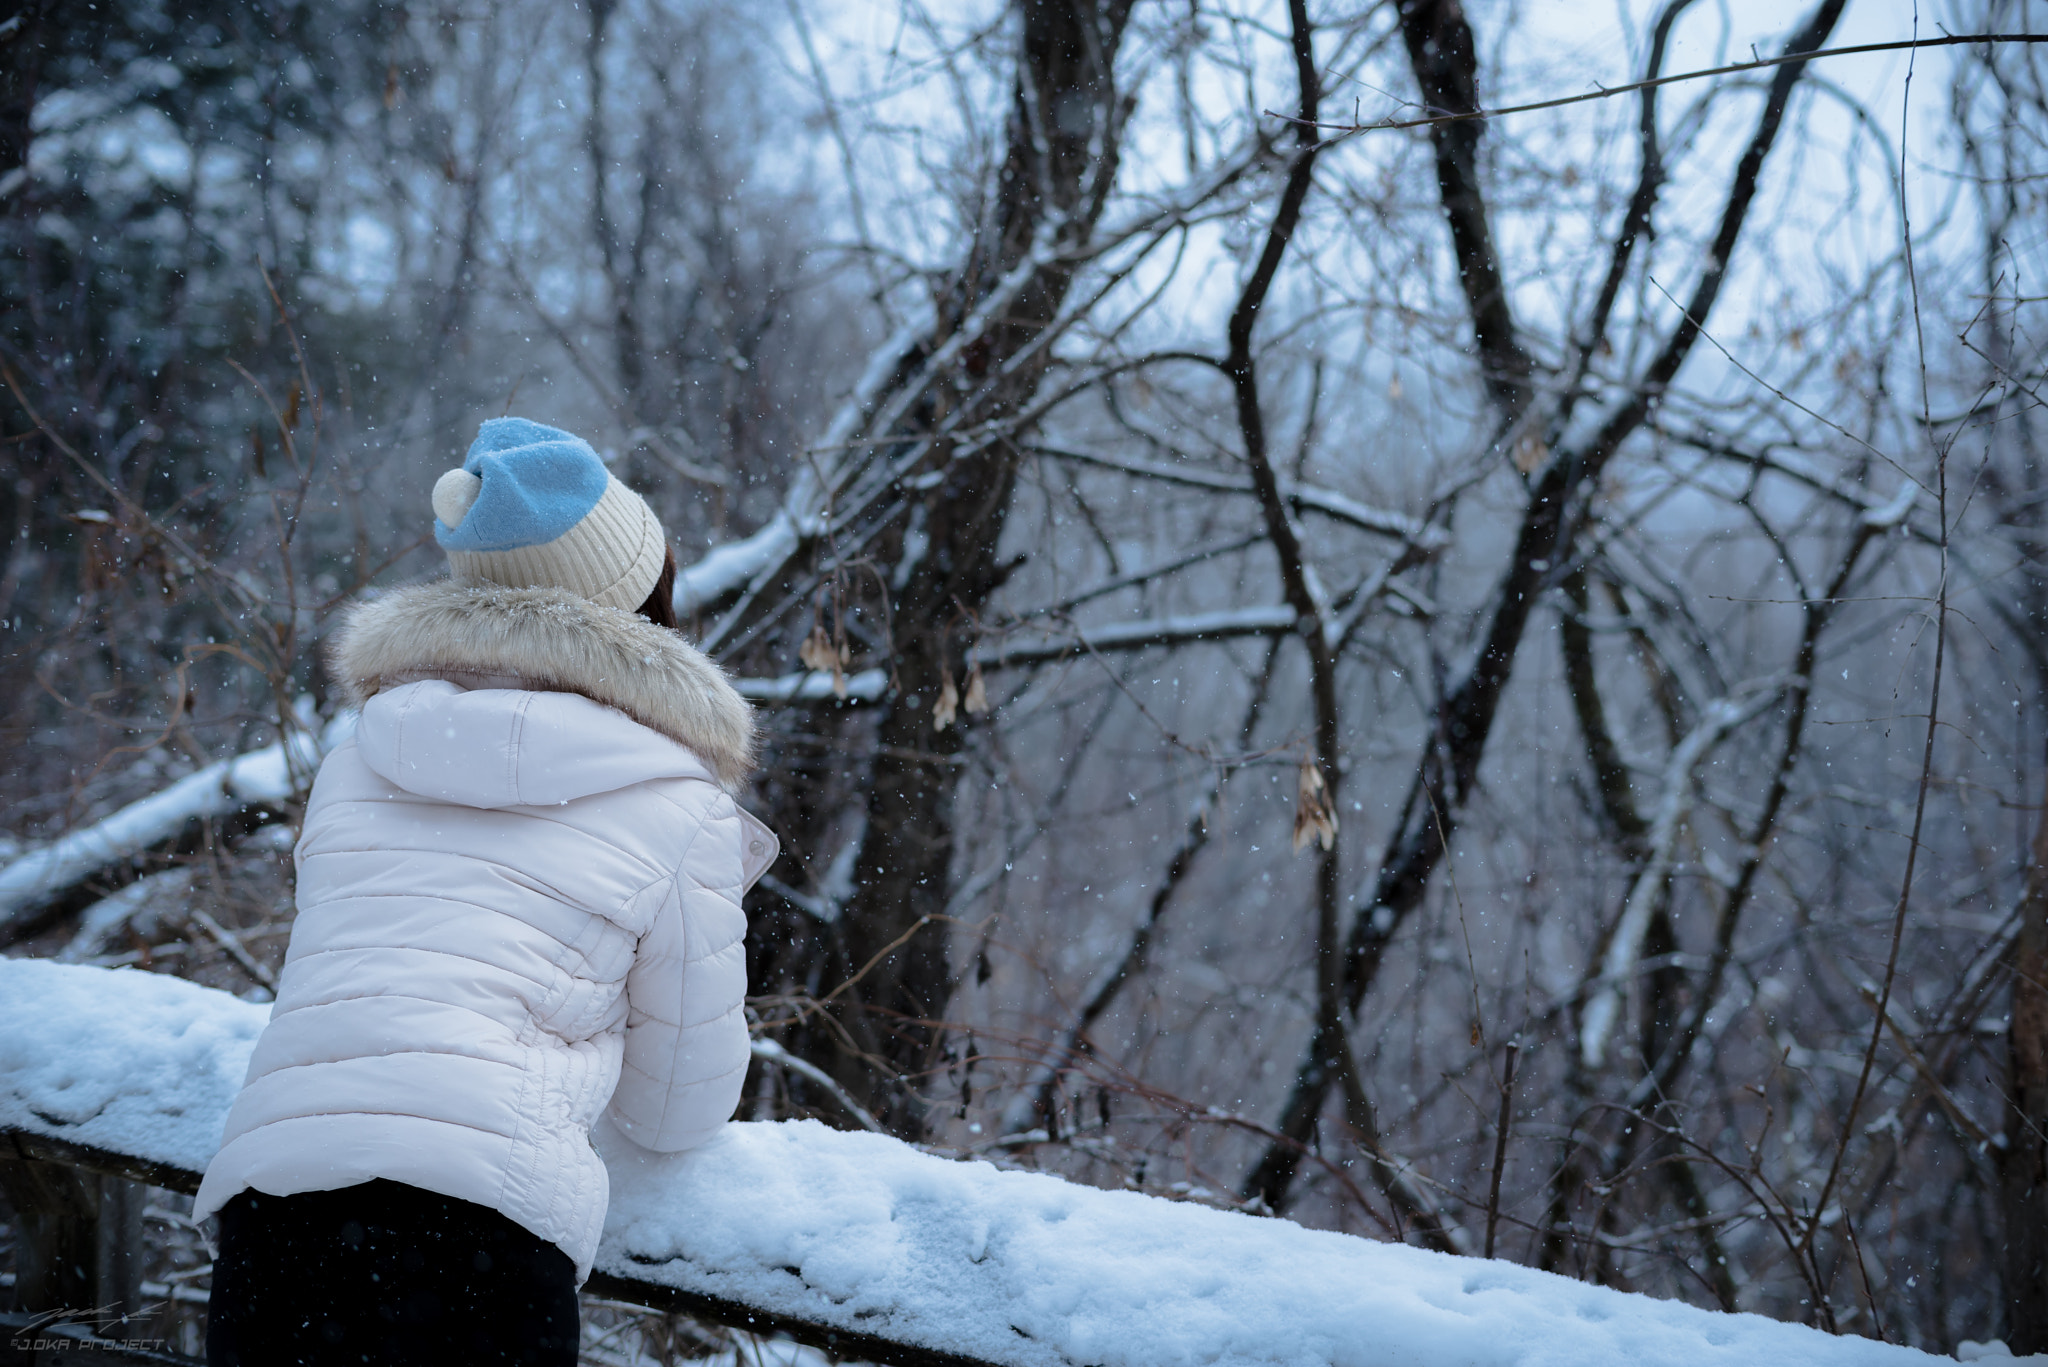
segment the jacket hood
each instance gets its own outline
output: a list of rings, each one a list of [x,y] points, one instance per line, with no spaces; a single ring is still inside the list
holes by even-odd
[[[657,779],[714,777],[707,764],[688,748],[657,736],[621,713],[573,693],[501,689],[469,690],[445,680],[425,680],[382,692],[365,703],[354,735],[360,757],[370,769],[409,793],[472,807],[551,806]]]
[[[717,665],[677,634],[628,611],[602,606],[555,588],[513,589],[443,580],[395,590],[352,608],[338,632],[330,653],[331,671],[351,703],[364,709],[363,726],[378,732],[369,703],[381,694],[406,688],[411,699],[386,720],[399,728],[384,741],[364,737],[366,760],[388,742],[393,764],[408,764],[418,781],[440,765],[436,740],[415,723],[443,712],[441,731],[464,736],[464,763],[475,768],[479,738],[500,724],[516,729],[496,732],[498,743],[527,748],[526,775],[509,790],[498,780],[488,792],[543,790],[535,766],[544,752],[568,774],[609,772],[612,764],[588,762],[615,736],[620,749],[647,748],[645,734],[599,716],[608,708],[688,749],[728,789],[736,788],[753,769],[755,736],[751,710]],[[445,680],[474,689],[579,695],[589,710],[536,702],[498,716],[484,697],[465,704],[460,686],[424,693],[407,687],[427,680]],[[399,772],[384,775],[412,791],[423,791]],[[535,800],[519,797],[471,805],[511,805]],[[647,763],[675,763],[650,754]]]

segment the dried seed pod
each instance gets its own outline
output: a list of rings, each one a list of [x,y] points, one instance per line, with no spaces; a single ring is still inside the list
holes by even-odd
[[[1326,851],[1333,847],[1337,831],[1337,818],[1329,803],[1326,786],[1318,768],[1311,759],[1303,759],[1298,771],[1298,799],[1293,831],[1293,850],[1298,854],[1312,839]]]

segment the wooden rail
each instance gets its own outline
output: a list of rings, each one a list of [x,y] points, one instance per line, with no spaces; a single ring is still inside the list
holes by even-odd
[[[134,1286],[109,1285],[105,1258],[89,1256],[106,1242],[106,1185],[88,1179],[152,1186],[189,1195],[198,1190],[202,1175],[179,1167],[17,1129],[0,1130],[0,1181],[21,1226],[17,1254],[16,1312],[1,1322],[0,1366],[51,1367],[71,1363],[194,1363],[193,1358],[129,1347],[95,1337],[87,1326],[48,1321],[47,1312],[62,1307],[132,1303],[138,1299]],[[900,1367],[1001,1367],[983,1360],[826,1324],[713,1295],[597,1270],[584,1288],[587,1293],[664,1312],[675,1312],[756,1334],[776,1334],[847,1358]],[[67,1339],[76,1346],[21,1350],[8,1345],[23,1338],[51,1344]]]
[[[1596,1287],[1499,1260],[1452,1257],[1141,1193],[1103,1190],[918,1149],[884,1136],[795,1121],[735,1123],[688,1155],[650,1154],[601,1125],[593,1139],[607,1166],[612,1204],[588,1290],[615,1301],[792,1339],[847,1358],[912,1367],[1142,1367],[1153,1362],[1402,1367],[1432,1360],[1501,1367],[1567,1360],[1606,1367],[1747,1367],[1756,1361],[1818,1367],[1901,1367],[1938,1360],[1911,1349]],[[0,1183],[18,1216],[16,1296],[21,1311],[140,1306],[140,1219],[148,1187],[196,1192],[267,1012],[222,993],[164,976],[0,958]],[[73,1339],[48,1325],[26,1350],[0,1338],[0,1367],[173,1361]]]

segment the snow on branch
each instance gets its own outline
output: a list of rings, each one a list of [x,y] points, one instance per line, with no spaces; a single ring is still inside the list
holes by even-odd
[[[1285,605],[1224,610],[1205,614],[1171,615],[1089,628],[1062,630],[1042,623],[1025,628],[1038,639],[1020,640],[1016,633],[976,646],[967,661],[989,671],[1032,666],[1092,652],[1113,653],[1224,640],[1248,636],[1271,636],[1294,630],[1298,618]],[[875,702],[889,689],[889,675],[883,668],[870,668],[846,676],[842,693],[828,671],[801,671],[770,678],[734,679],[736,690],[753,702],[768,704]]]
[[[807,538],[820,534],[826,524],[820,510],[827,492],[814,464],[800,461],[780,509],[765,525],[745,538],[712,548],[696,562],[678,569],[673,600],[678,616],[686,616],[747,587],[794,556]],[[835,463],[856,436],[907,357],[915,352],[934,323],[928,309],[901,328],[871,355],[866,369],[836,413],[814,454]]]
[[[1093,651],[1114,652],[1285,633],[1294,630],[1298,619],[1292,608],[1281,605],[1221,610],[1212,613],[1164,616],[1126,623],[1057,632],[1047,627],[1035,628],[1044,634],[1043,640],[1019,642],[1014,637],[976,647],[971,660],[986,669],[1013,668],[1055,660]]]
[[[318,737],[309,730],[296,730],[285,740],[206,767],[94,823],[21,856],[0,869],[0,931],[26,912],[113,864],[174,837],[190,820],[222,817],[248,804],[284,802],[305,787],[323,755],[353,732],[354,714],[338,716]]]
[[[730,593],[744,589],[756,576],[783,562],[797,551],[802,541],[797,517],[788,508],[778,511],[770,521],[750,536],[715,547],[696,562],[678,569],[673,599],[678,616],[688,615]]]
[[[171,838],[190,820],[224,816],[249,803],[284,801],[303,788],[325,754],[353,733],[354,713],[343,713],[318,737],[296,731],[289,743],[277,743],[207,767],[86,827],[0,867],[0,930],[20,914],[74,886],[106,867]],[[1275,606],[1167,616],[1063,632],[1040,626],[1041,640],[1020,641],[1014,638],[977,647],[971,659],[987,670],[1025,667],[1092,651],[1115,652],[1282,633],[1294,629],[1296,617],[1290,608]],[[803,671],[777,677],[735,679],[737,691],[754,702],[776,704],[879,701],[890,685],[886,669],[870,668],[848,676],[841,696],[829,671]]]
[[[769,678],[740,678],[733,681],[738,693],[751,701],[769,703],[793,703],[847,701],[873,702],[881,698],[888,686],[888,673],[878,667],[845,676],[843,690],[838,685],[833,674],[827,671],[802,671]]]
[[[224,816],[250,803],[285,801],[304,788],[323,756],[353,733],[354,713],[343,713],[319,737],[296,731],[288,743],[277,743],[207,767],[86,827],[0,867],[0,930],[20,914],[74,886],[108,866],[172,838],[190,820]],[[1282,633],[1295,629],[1293,610],[1277,605],[1162,617],[1063,632],[1041,626],[1042,640],[1020,641],[1014,638],[977,647],[971,660],[990,670],[1031,666],[1091,651],[1116,652]],[[872,667],[847,676],[843,695],[828,671],[802,671],[771,678],[744,678],[733,681],[742,696],[759,703],[877,702],[890,686],[887,670]]]
[[[1902,1367],[1944,1361],[1913,1349],[1601,1287],[1501,1261],[1457,1257],[1129,1191],[1109,1191],[922,1150],[887,1136],[796,1121],[730,1124],[699,1149],[669,1156],[641,1149],[599,1126],[612,1194],[591,1290],[638,1304],[673,1307],[742,1327],[770,1328],[874,1362],[1014,1367],[1136,1367],[1164,1362],[1347,1367],[1456,1362],[1478,1367],[1744,1367],[1763,1362],[1825,1367]],[[189,1192],[211,1158],[268,1008],[170,976],[26,960],[0,961],[0,1149],[134,1174]]]
[[[1408,515],[1368,505],[1336,492],[1281,478],[1279,490],[1295,511],[1312,510],[1364,530],[1402,540],[1424,551],[1436,551],[1449,543],[1447,532]],[[1118,457],[1041,444],[1026,448],[1038,454],[1113,470],[1147,479],[1235,494],[1254,495],[1252,481],[1209,470],[1161,462]]]
[[[1739,465],[1774,473],[1857,508],[1864,524],[1878,530],[1890,530],[1907,524],[1907,517],[1927,491],[1911,477],[1903,479],[1899,488],[1887,498],[1862,484],[1834,475],[1793,448],[1747,450],[1713,434],[1678,430],[1658,425],[1656,432],[1712,457]],[[1934,540],[1930,533],[1914,532],[1924,540]]]
[[[153,928],[165,904],[183,899],[191,891],[195,870],[182,866],[147,875],[86,908],[79,918],[78,930],[56,957],[63,962],[82,962],[99,954],[130,927],[147,934]]]
[[[877,440],[897,432],[929,385],[1007,316],[1012,305],[1049,267],[1073,268],[1081,257],[1098,256],[1173,221],[1241,175],[1255,161],[1263,142],[1252,138],[1237,157],[1222,160],[1182,203],[1156,205],[1136,222],[1106,235],[1093,251],[1080,253],[1059,239],[1070,218],[1050,212],[1041,223],[1031,248],[950,333],[940,336],[937,314],[927,304],[872,353],[864,372],[805,461],[800,461],[778,512],[757,531],[737,541],[714,547],[696,562],[678,568],[673,602],[679,616],[688,616],[734,596],[763,590],[777,578],[780,570],[829,527],[836,502],[865,503],[864,498],[841,498],[876,454]],[[1434,548],[1443,539],[1440,531],[1423,527],[1419,540],[1408,532],[1422,524],[1324,491],[1303,490],[1303,502],[1330,515]],[[1025,354],[1049,345],[1086,310],[1076,303],[1063,311]],[[729,622],[712,631],[713,640],[724,637]]]
[[[750,1042],[750,1051],[753,1058],[796,1074],[817,1086],[831,1096],[838,1105],[866,1131],[885,1134],[883,1126],[831,1075],[808,1061],[790,1053],[774,1040],[754,1037]]]
[[[1746,698],[1724,697],[1709,705],[1697,725],[1675,746],[1664,768],[1661,793],[1648,836],[1648,856],[1630,892],[1607,949],[1599,979],[1585,1007],[1581,1038],[1581,1060],[1591,1070],[1602,1066],[1620,1015],[1625,993],[1656,910],[1664,898],[1678,839],[1693,806],[1698,767],[1728,733],[1763,712],[1780,696],[1784,681],[1775,682]]]
[[[928,309],[907,324],[872,354],[867,368],[813,452],[824,464],[800,463],[778,513],[750,537],[714,548],[692,565],[678,568],[674,601],[679,616],[694,613],[734,594],[756,595],[776,580],[783,568],[831,524],[825,511],[872,460],[878,444],[862,435],[894,432],[931,382],[1005,316],[1011,304],[1059,255],[1052,233],[1042,230],[1032,251],[1013,267],[955,330],[931,347],[937,319]],[[709,644],[721,640],[733,626],[733,613],[707,636]],[[914,373],[904,377],[905,367],[922,352]]]
[[[1916,503],[1921,492],[1920,486],[1911,480],[1901,481],[1900,486],[1893,496],[1883,504],[1867,509],[1862,516],[1863,524],[1876,530],[1891,530],[1901,526]]]

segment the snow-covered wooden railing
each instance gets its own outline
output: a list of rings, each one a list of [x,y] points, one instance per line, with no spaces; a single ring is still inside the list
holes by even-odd
[[[612,1197],[593,1292],[905,1366],[1081,1367],[1085,1364],[1422,1364],[1734,1367],[1758,1363],[1890,1367],[1937,1360],[1913,1350],[1601,1288],[1502,1262],[1453,1257],[1130,1192],[1110,1192],[926,1152],[879,1134],[842,1132],[810,1122],[734,1124],[705,1148],[682,1156],[654,1156],[617,1141],[604,1144]],[[190,1192],[210,1157],[268,1008],[168,976],[19,959],[0,961],[0,1159],[74,1165]]]

